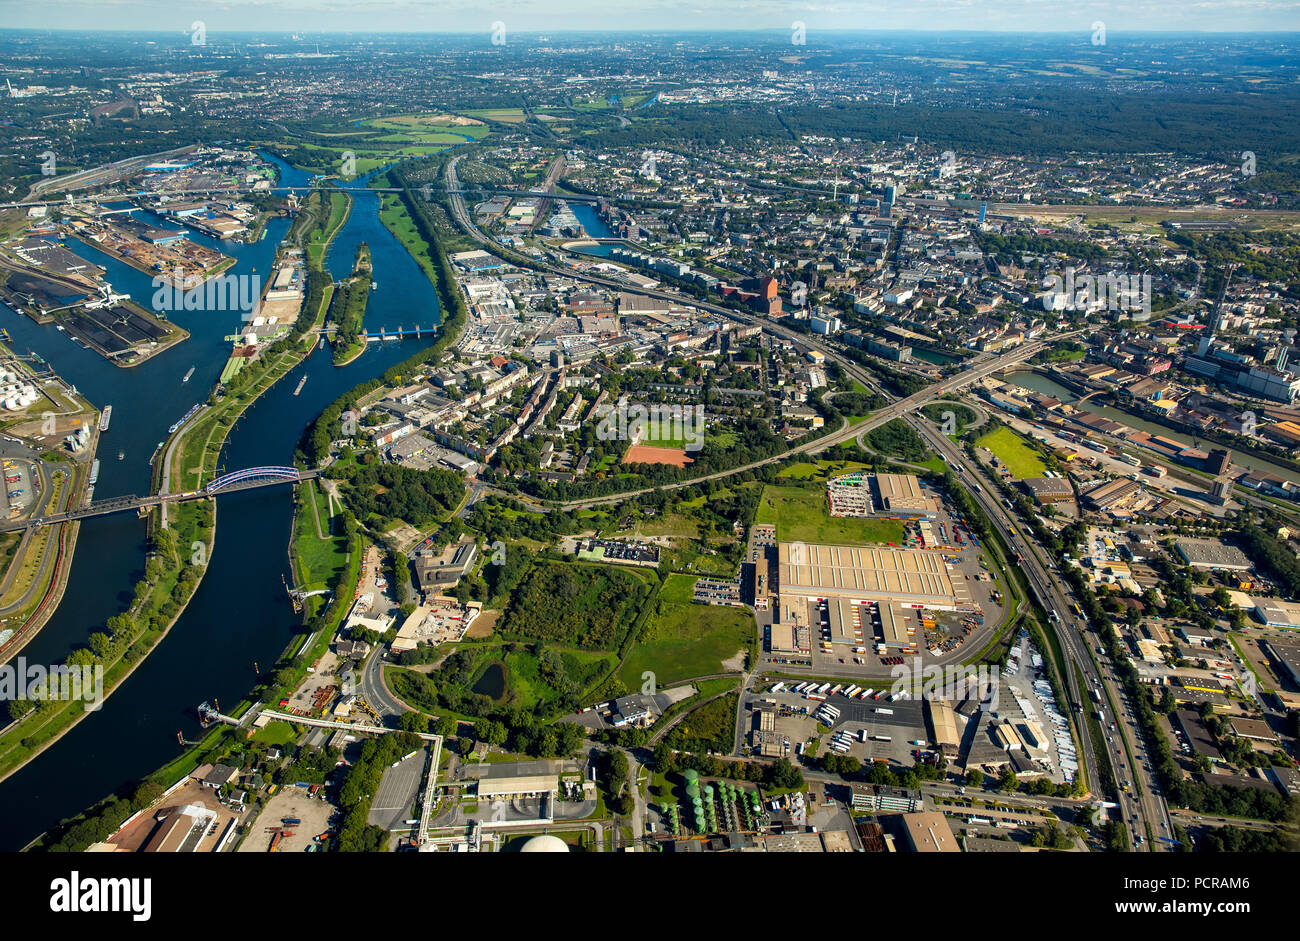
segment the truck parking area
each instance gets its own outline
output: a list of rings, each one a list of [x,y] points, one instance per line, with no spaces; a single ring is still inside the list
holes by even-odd
[[[851,699],[841,693],[822,700],[818,698],[810,699],[788,690],[752,694],[747,703],[754,713],[766,710],[774,713],[775,740],[790,743],[786,754],[793,760],[799,753],[799,745],[819,736],[818,755],[830,750],[858,758],[861,762],[883,761],[910,767],[915,761],[915,751],[928,751],[929,736],[921,700],[900,698],[890,701],[887,686],[879,698],[860,699],[861,692]],[[821,734],[816,730],[819,723],[832,729],[829,734]]]

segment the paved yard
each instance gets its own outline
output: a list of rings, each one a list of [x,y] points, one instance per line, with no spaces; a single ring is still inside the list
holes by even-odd
[[[276,852],[302,852],[312,843],[315,836],[326,831],[334,806],[327,801],[309,796],[307,789],[296,787],[284,787],[273,796],[250,826],[250,831],[239,849],[240,852],[267,852],[273,834],[269,828],[282,827],[282,818],[299,818],[303,823],[286,828],[293,834],[281,840]]]

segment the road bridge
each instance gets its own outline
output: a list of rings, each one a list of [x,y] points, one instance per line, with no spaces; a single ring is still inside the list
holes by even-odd
[[[320,472],[315,470],[303,471],[290,467],[267,466],[243,469],[220,476],[201,489],[187,492],[157,494],[141,498],[134,495],[127,495],[94,502],[86,506],[29,520],[13,520],[0,523],[0,532],[10,532],[135,510],[147,509],[163,505],[212,498],[225,493],[300,482],[318,477]]]

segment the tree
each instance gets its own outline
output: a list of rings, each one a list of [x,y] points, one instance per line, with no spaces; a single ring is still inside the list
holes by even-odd
[[[1002,770],[998,779],[998,785],[999,789],[1008,791],[1015,790],[1018,784],[1018,779],[1011,765],[1007,764]]]
[[[14,721],[18,721],[31,712],[35,707],[31,701],[26,699],[14,699],[9,702],[8,709],[9,718]]]
[[[984,774],[977,768],[972,768],[967,771],[965,778],[967,786],[976,787],[982,786],[984,779]]]
[[[109,634],[115,637],[123,637],[128,636],[132,633],[134,626],[129,617],[123,614],[119,614],[108,618],[105,625]]]
[[[772,786],[778,789],[795,790],[801,789],[804,785],[804,779],[800,770],[790,763],[788,759],[781,757],[771,768],[771,776],[770,781]]]
[[[628,779],[629,767],[626,754],[621,749],[615,749],[610,753],[607,766],[607,788],[611,797],[617,797],[621,792]]]
[[[429,726],[429,720],[427,716],[417,711],[404,712],[399,719],[398,725],[402,730],[415,733],[427,733]]]
[[[678,759],[675,751],[663,741],[654,747],[653,760],[656,770],[665,775],[671,774],[678,769]]]
[[[484,719],[475,723],[475,734],[482,740],[492,745],[501,746],[507,741],[508,731],[503,723],[488,719]]]
[[[91,651],[97,659],[101,660],[105,658],[111,650],[111,640],[109,636],[101,632],[96,632],[91,635],[89,639],[89,646]]]

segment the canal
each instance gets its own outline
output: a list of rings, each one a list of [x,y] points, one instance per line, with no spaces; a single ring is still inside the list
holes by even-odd
[[[590,238],[615,238],[615,234],[598,215],[594,206],[584,202],[571,202],[567,204]],[[606,245],[594,245],[573,249],[578,252],[599,257],[607,257],[614,246]]]
[[[57,822],[90,806],[124,784],[151,773],[179,753],[176,731],[193,740],[200,732],[194,710],[202,699],[216,699],[229,708],[253,686],[253,662],[268,670],[299,627],[280,580],[287,575],[293,501],[289,487],[228,494],[218,500],[216,541],[206,574],[193,600],[164,640],[104,704],[33,761],[0,784],[0,850],[17,850]],[[95,498],[150,492],[149,456],[173,423],[214,385],[231,348],[222,338],[239,330],[239,312],[174,312],[172,319],[192,333],[190,339],[135,368],[121,369],[77,346],[61,332],[4,309],[0,314],[18,353],[36,352],[96,405],[114,404],[113,420],[99,447],[102,467]],[[243,414],[228,439],[220,463],[225,469],[290,462],[303,429],[336,397],[418,351],[430,338],[374,343],[347,367],[333,367],[329,348],[318,348]],[[22,652],[30,663],[56,664],[129,603],[135,582],[144,575],[145,525],[130,514],[83,521],[66,592],[54,617]],[[441,317],[436,292],[413,258],[377,219],[379,201],[362,177],[346,187],[355,195],[352,213],[327,253],[326,268],[337,276],[349,274],[358,242],[369,243],[378,288],[371,296],[365,327],[435,325]],[[262,241],[251,244],[209,242],[239,260],[230,273],[267,276],[290,221],[274,219]],[[154,289],[150,278],[85,245],[69,243],[70,249],[107,267],[112,285],[149,309]],[[307,185],[308,176],[275,159],[284,185]],[[196,372],[187,384],[180,379],[192,364]],[[304,373],[308,377],[298,397],[292,394]]]
[[[1082,410],[1105,417],[1133,428],[1179,441],[1191,446],[1207,449],[1216,445],[1120,410],[1090,400],[1076,406]],[[1006,377],[1005,382],[1052,396],[1066,403],[1074,404],[1078,402],[1079,396],[1050,378],[1039,373],[1027,371],[1017,371]],[[1300,472],[1250,454],[1234,450],[1232,456],[1232,464],[1254,471],[1267,472],[1300,484]]]

